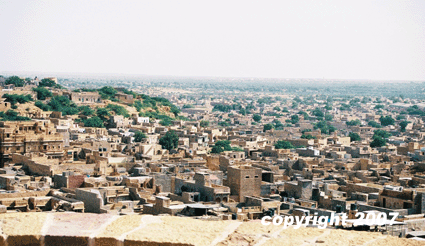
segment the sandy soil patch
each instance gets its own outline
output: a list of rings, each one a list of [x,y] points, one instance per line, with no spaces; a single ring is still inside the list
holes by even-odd
[[[126,239],[131,240],[159,242],[165,242],[184,243],[198,245],[210,245],[216,237],[220,236],[226,228],[232,222],[228,221],[205,221],[194,219],[165,216],[161,218],[163,222],[149,224],[148,226],[128,235]]]
[[[370,246],[421,246],[425,245],[425,241],[419,241],[411,239],[402,238],[392,237],[394,236],[389,236],[383,239],[379,239],[367,245]]]
[[[44,223],[48,213],[41,213],[29,212],[27,213],[10,213],[0,214],[0,223],[1,229],[5,234],[10,235],[40,235]]]
[[[126,215],[118,218],[105,228],[105,230],[95,236],[98,237],[118,237],[127,232],[132,230],[137,227],[141,225],[141,221],[142,215]]]
[[[320,236],[320,235],[324,234],[325,230],[326,229],[321,229],[305,227],[302,227],[298,229],[295,229],[291,227],[282,230],[280,233],[277,238],[273,238],[267,241],[264,245],[301,245],[309,242],[315,238]]]

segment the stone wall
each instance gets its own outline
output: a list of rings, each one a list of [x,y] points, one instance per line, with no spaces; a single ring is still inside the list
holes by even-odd
[[[102,197],[99,191],[94,189],[90,190],[80,189],[76,189],[76,199],[84,202],[84,208],[86,212],[99,213],[101,212],[101,209],[104,204],[103,201]]]

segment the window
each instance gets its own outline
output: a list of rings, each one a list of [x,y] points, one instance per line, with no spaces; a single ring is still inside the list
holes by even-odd
[[[246,179],[250,178],[250,176],[245,176]]]
[[[259,178],[259,176],[257,175],[255,175],[255,178]]]
[[[45,146],[44,144],[43,149],[46,150],[47,148],[46,144]]]

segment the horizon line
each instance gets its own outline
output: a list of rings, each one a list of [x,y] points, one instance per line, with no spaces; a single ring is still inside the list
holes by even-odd
[[[192,78],[215,79],[248,79],[252,80],[259,79],[265,79],[270,80],[274,79],[279,80],[320,80],[324,81],[328,80],[332,81],[336,81],[340,80],[345,81],[364,81],[387,82],[425,82],[425,79],[378,79],[356,78],[311,78],[303,77],[305,78],[297,77],[293,78],[275,77],[260,77],[226,76],[215,76],[205,75],[201,76],[197,75],[152,75],[146,74],[124,73],[116,73],[78,72],[52,72],[30,71],[1,71],[0,75],[12,76],[14,75],[18,76],[23,74],[27,75],[31,74],[33,76],[44,75],[49,74],[51,77],[53,73],[54,74],[66,77],[67,76],[81,76],[92,77],[96,76],[113,77],[133,77],[135,78],[140,77],[171,78]]]

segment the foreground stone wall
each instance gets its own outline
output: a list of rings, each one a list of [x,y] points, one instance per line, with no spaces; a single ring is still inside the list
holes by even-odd
[[[384,235],[377,233],[309,228],[294,229],[290,228],[285,229],[281,226],[264,226],[258,221],[243,222],[237,221],[206,221],[189,218],[166,216],[134,215],[119,216],[108,214],[76,213],[71,212],[59,213],[8,213],[0,215],[0,245],[17,246],[57,245],[61,246],[70,245],[81,245],[100,246],[119,245],[128,246],[145,245],[149,246],[158,245],[178,246],[189,245],[317,245],[393,245],[424,245],[423,242],[407,239],[403,239]]]

